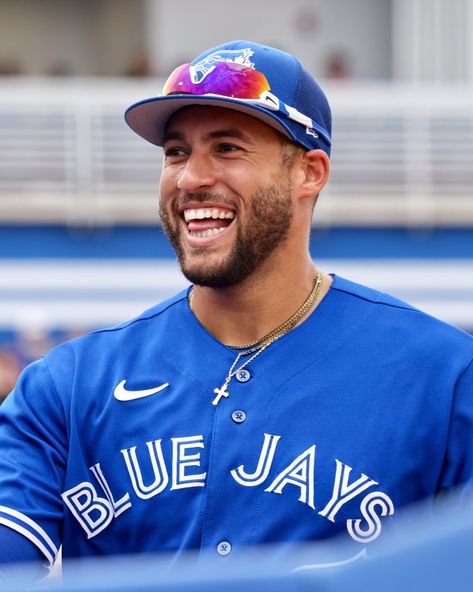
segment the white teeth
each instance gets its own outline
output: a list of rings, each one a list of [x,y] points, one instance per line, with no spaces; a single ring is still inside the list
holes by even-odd
[[[184,218],[186,222],[193,221],[191,220],[198,219],[210,218],[215,219],[233,219],[235,216],[234,212],[226,210],[221,210],[217,208],[201,208],[197,209],[192,209],[184,210]]]
[[[214,229],[209,229],[201,231],[194,231],[190,234],[194,237],[201,238],[205,238],[218,234],[226,229],[224,228],[212,228]]]

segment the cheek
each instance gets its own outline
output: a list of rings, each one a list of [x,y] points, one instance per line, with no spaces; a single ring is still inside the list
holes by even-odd
[[[159,185],[159,197],[161,206],[167,205],[173,194],[176,188],[175,181],[173,181],[173,176],[163,170],[160,180]]]
[[[159,189],[160,195],[161,195],[165,194],[168,190],[170,183],[169,178],[169,174],[164,170],[161,175],[159,183]]]

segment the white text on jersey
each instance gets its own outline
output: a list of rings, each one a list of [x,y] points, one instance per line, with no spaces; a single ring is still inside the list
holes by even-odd
[[[131,486],[136,497],[144,500],[157,496],[167,488],[172,490],[205,486],[207,472],[200,472],[201,452],[205,447],[202,435],[172,438],[172,457],[170,474],[163,455],[161,439],[145,443],[153,471],[154,481],[145,484],[135,446],[121,450],[128,473]],[[331,498],[317,514],[334,523],[339,510],[351,500],[358,497],[362,519],[346,519],[346,529],[351,538],[361,543],[368,543],[379,537],[382,527],[380,518],[395,514],[394,504],[388,495],[381,491],[375,491],[365,494],[366,490],[379,484],[364,474],[352,477],[352,467],[335,458],[335,472]],[[298,487],[301,491],[298,500],[315,510],[314,487],[315,444],[302,452],[269,482],[269,475],[280,439],[278,435],[265,434],[254,472],[249,472],[241,465],[229,471],[232,478],[240,485],[246,487],[265,486],[264,491],[281,495],[288,484]],[[89,468],[106,496],[99,495],[93,483],[85,480],[62,494],[64,502],[90,538],[99,534],[119,515],[132,507],[132,499],[129,491],[116,500],[104,475],[100,462]]]

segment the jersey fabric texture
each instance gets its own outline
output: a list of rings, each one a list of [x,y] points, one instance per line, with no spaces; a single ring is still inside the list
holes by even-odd
[[[61,543],[64,557],[212,548],[222,556],[247,545],[323,539],[341,533],[357,547],[375,540],[401,507],[470,481],[473,473],[473,339],[469,335],[387,295],[336,276],[328,294],[307,320],[263,351],[229,386],[230,396],[213,405],[214,389],[222,386],[237,353],[219,342],[202,327],[189,308],[186,291],[115,328],[97,331],[57,347],[22,373],[16,388],[0,409],[0,523],[26,536],[52,562]]]

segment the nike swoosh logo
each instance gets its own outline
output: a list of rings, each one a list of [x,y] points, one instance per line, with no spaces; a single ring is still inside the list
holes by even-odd
[[[137,390],[128,390],[125,388],[126,380],[122,380],[115,388],[113,393],[115,398],[120,401],[129,401],[146,397],[161,392],[169,386],[169,383],[166,383],[154,388],[149,389]]]

